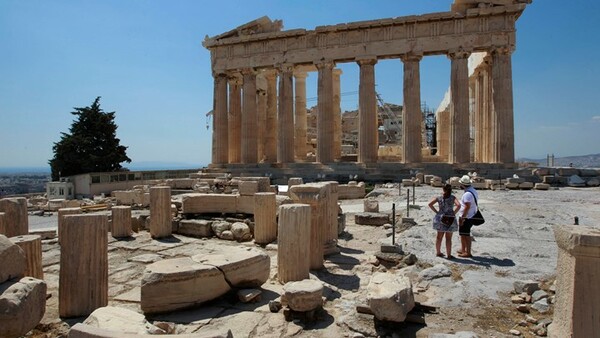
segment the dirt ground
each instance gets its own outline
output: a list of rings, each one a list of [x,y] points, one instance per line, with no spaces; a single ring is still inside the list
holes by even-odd
[[[473,258],[449,260],[435,256],[435,232],[430,224],[434,213],[426,206],[430,199],[441,193],[441,189],[424,186],[415,188],[415,200],[407,211],[415,224],[400,224],[402,217],[407,217],[406,188],[390,185],[375,188],[381,212],[391,212],[392,202],[396,204],[398,227],[395,237],[406,253],[414,253],[419,260],[416,264],[402,269],[376,259],[375,254],[379,249],[379,241],[391,235],[392,230],[385,226],[375,227],[354,224],[354,213],[362,212],[363,200],[340,200],[346,219],[346,229],[339,239],[340,253],[326,257],[324,270],[311,271],[311,278],[324,282],[326,300],[323,310],[313,322],[300,320],[286,321],[281,311],[277,313],[270,312],[268,302],[279,297],[283,288],[275,279],[277,259],[276,246],[270,245],[263,249],[271,256],[271,278],[263,287],[262,299],[256,303],[240,303],[234,295],[228,295],[194,309],[147,317],[151,321],[174,322],[179,333],[202,333],[215,328],[229,328],[235,337],[426,337],[434,333],[455,333],[461,331],[471,331],[482,337],[510,337],[510,329],[516,329],[525,337],[536,337],[531,331],[534,325],[524,323],[525,316],[510,301],[515,280],[537,280],[546,291],[555,279],[557,252],[552,227],[571,224],[576,215],[581,225],[597,227],[595,220],[600,219],[600,188],[563,188],[546,191],[480,190],[479,204],[486,219],[486,224],[474,228]],[[139,312],[140,282],[145,266],[151,263],[138,259],[142,255],[154,255],[155,259],[189,256],[210,250],[226,250],[227,246],[238,245],[256,247],[252,242],[238,243],[214,239],[198,239],[175,235],[171,241],[153,241],[147,232],[143,231],[126,241],[109,240],[109,305],[124,307]],[[396,324],[377,322],[372,315],[357,313],[356,306],[365,303],[367,284],[375,271],[405,274],[411,278],[416,301],[437,308],[433,313],[424,313],[424,323],[406,323]],[[58,280],[60,249],[56,240],[45,240],[43,246],[44,273],[50,295],[44,319],[27,337],[64,337],[69,327],[86,318],[59,319],[58,314]],[[442,263],[451,269],[452,275],[425,282],[418,280],[419,271]],[[532,309],[529,315],[539,320],[552,318],[552,305],[549,313],[541,314]],[[456,233],[453,238],[453,253],[460,247]],[[39,216],[30,216],[30,223],[40,222]]]

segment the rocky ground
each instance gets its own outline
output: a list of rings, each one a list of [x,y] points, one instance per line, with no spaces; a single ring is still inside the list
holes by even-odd
[[[148,317],[150,321],[174,322],[179,333],[201,333],[217,328],[230,328],[234,337],[359,337],[363,336],[402,337],[428,337],[440,333],[451,334],[466,330],[481,337],[500,337],[516,335],[535,337],[536,323],[552,317],[552,304],[547,312],[541,313],[525,304],[520,311],[531,311],[528,315],[519,311],[511,299],[514,281],[536,280],[550,295],[556,267],[557,251],[552,230],[552,226],[572,224],[576,215],[582,225],[593,226],[600,217],[600,188],[563,188],[546,191],[481,190],[479,202],[487,223],[474,229],[473,258],[449,260],[435,256],[435,232],[431,226],[432,212],[427,206],[429,200],[441,192],[441,188],[416,187],[415,201],[408,211],[414,223],[400,224],[402,216],[407,218],[406,187],[400,197],[398,185],[376,187],[375,194],[382,212],[390,212],[394,202],[398,215],[397,241],[407,253],[413,253],[418,259],[417,264],[404,268],[379,260],[374,256],[380,247],[379,241],[391,235],[392,229],[387,226],[375,227],[354,224],[354,213],[362,212],[363,200],[345,200],[340,202],[346,217],[346,229],[338,241],[340,253],[326,257],[324,269],[312,272],[311,278],[324,281],[326,302],[322,311],[312,323],[300,320],[286,321],[282,312],[272,313],[269,309],[268,301],[278,299],[283,287],[276,282],[276,246],[270,245],[263,249],[271,256],[271,279],[263,285],[262,299],[256,303],[240,303],[235,295],[226,296],[195,309]],[[252,242],[240,243],[215,239],[197,239],[176,235],[171,240],[161,241],[152,240],[147,232],[142,231],[129,240],[109,239],[109,305],[123,307],[140,312],[140,279],[146,265],[160,259],[193,255],[214,250],[224,250],[230,245],[255,246]],[[372,315],[357,313],[356,306],[365,303],[365,289],[375,271],[405,274],[411,278],[416,301],[438,309],[424,315],[424,323],[393,324],[377,322]],[[69,327],[86,318],[62,320],[58,317],[58,278],[60,250],[56,240],[45,240],[43,245],[44,277],[51,293],[42,323],[28,337],[53,337],[65,335]],[[30,227],[55,225],[56,217],[30,216]],[[453,239],[453,252],[460,247],[456,234]],[[422,271],[433,267],[429,272],[426,277]]]

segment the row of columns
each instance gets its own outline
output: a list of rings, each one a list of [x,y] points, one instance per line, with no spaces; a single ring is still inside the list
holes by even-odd
[[[474,131],[474,151],[473,161],[481,163],[510,163],[514,161],[514,118],[513,111],[511,49],[504,48],[494,50],[475,71],[474,76],[471,82],[472,95],[474,103],[473,108],[472,123]]]
[[[263,88],[257,87],[257,70],[243,69],[239,73],[225,74],[215,74],[215,89],[213,137],[213,164],[235,163],[252,164],[263,162],[289,163],[306,160],[307,150],[306,72],[296,70],[293,64],[279,65],[278,70],[268,70],[260,75],[264,80]],[[475,87],[473,94],[476,103],[473,117],[475,125],[475,161],[489,163],[514,163],[514,135],[511,54],[509,47],[492,50],[488,67],[478,70]],[[438,125],[438,132],[445,141],[440,142],[438,155],[445,157],[449,163],[471,163],[468,59],[471,52],[461,50],[448,53],[451,63],[451,100],[449,116],[445,119],[441,119],[444,125]],[[340,70],[334,69],[335,63],[331,61],[315,63],[318,73],[318,101],[316,162],[329,163],[341,159],[341,143]],[[403,102],[402,162],[407,163],[422,163],[422,118],[420,88],[420,62],[423,56],[416,54],[409,54],[401,57],[404,67]],[[378,119],[375,86],[375,71],[376,57],[356,59],[360,68],[359,103],[358,163],[375,163],[378,158]]]

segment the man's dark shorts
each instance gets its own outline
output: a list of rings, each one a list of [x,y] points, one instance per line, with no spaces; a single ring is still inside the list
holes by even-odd
[[[460,226],[459,227],[459,235],[462,236],[470,236],[470,232],[472,227],[473,227],[472,219],[466,219],[462,222],[464,223]]]

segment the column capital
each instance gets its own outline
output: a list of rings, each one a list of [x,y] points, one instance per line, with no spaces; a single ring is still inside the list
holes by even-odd
[[[335,67],[335,62],[331,60],[317,60],[319,61],[315,61],[314,64],[318,70],[320,70],[326,68],[331,68]]]
[[[358,65],[362,66],[363,65],[375,65],[377,62],[378,61],[376,57],[358,57],[354,59],[356,61]]]
[[[256,69],[252,68],[244,68],[240,70],[241,74],[245,76],[248,75],[256,75],[257,73]]]
[[[294,70],[294,64],[288,63],[284,63],[280,64],[277,64],[276,67],[279,71],[284,73],[289,72],[293,72]]]
[[[229,75],[226,72],[222,71],[214,71],[213,70],[212,75],[215,79],[219,77],[226,77]]]
[[[483,58],[482,62],[477,67],[474,71],[474,74],[480,75],[490,71],[490,67],[492,63],[492,56],[488,54],[484,57]]]
[[[515,48],[514,46],[495,46],[489,50],[489,54],[492,55],[510,55],[514,52]]]
[[[333,75],[339,76],[344,73],[343,72],[340,68],[334,68],[333,71]]]
[[[483,62],[487,68],[488,67],[492,64],[492,58],[491,53],[489,53],[483,58]]]
[[[267,80],[271,80],[276,79],[278,72],[278,70],[274,68],[270,68],[270,69],[263,70],[263,75]]]
[[[306,71],[296,70],[294,70],[293,75],[294,76],[296,80],[303,80],[307,78],[308,74]]]
[[[451,59],[463,59],[467,58],[471,55],[471,51],[467,50],[465,50],[461,48],[462,49],[450,50],[448,51],[447,56]]]
[[[400,56],[400,58],[402,61],[403,62],[420,62],[423,57],[423,55],[418,53],[408,53]]]
[[[228,82],[233,85],[241,85],[243,81],[242,78],[242,73],[238,71],[229,71],[228,73],[227,71]]]

